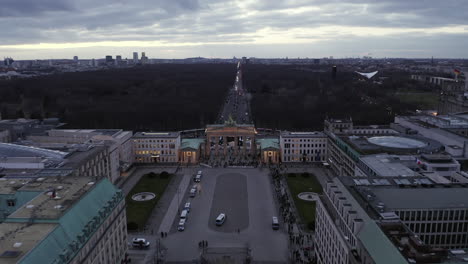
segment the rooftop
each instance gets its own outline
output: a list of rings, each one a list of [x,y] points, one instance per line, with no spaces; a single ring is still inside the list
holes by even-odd
[[[8,181],[0,181],[0,186],[6,190],[8,185],[10,190],[17,193],[31,193],[28,199],[23,199],[17,194],[18,201],[23,203],[17,210],[8,216],[0,226],[0,263],[62,263],[57,261],[61,259],[72,259],[86,243],[98,227],[103,223],[118,204],[124,198],[122,192],[115,188],[107,179],[103,179],[98,182],[91,182],[85,177],[51,177],[49,178],[39,178],[33,181],[19,181],[14,184]]]
[[[375,196],[375,200],[380,201],[388,210],[407,209],[437,209],[460,208],[468,208],[468,188],[462,187],[453,187],[449,188],[445,187],[422,188],[424,187],[414,188],[401,188],[394,186],[379,187],[369,186],[365,186]]]
[[[262,150],[278,150],[280,149],[279,140],[276,138],[263,138],[261,139],[257,139],[257,143],[258,141]]]
[[[420,136],[411,136],[407,135],[395,137],[396,136],[384,136],[370,137],[358,135],[338,135],[339,138],[361,154],[376,154],[380,153],[399,154],[416,154],[422,152],[424,153],[429,152],[437,153],[443,150],[443,145],[438,141],[428,138]]]
[[[0,157],[38,157],[60,159],[64,159],[69,153],[59,151],[40,148],[20,145],[14,144],[4,143],[0,143]]]
[[[2,223],[0,226],[0,237],[6,237],[7,239],[0,240],[0,262],[4,264],[12,264],[16,263],[29,251],[48,236],[58,225],[55,223],[49,223],[29,225],[26,223]],[[10,257],[1,256],[7,252]]]
[[[186,139],[182,139],[181,141],[181,145],[180,149],[183,150],[189,150],[187,149],[197,150],[201,147],[199,146],[205,142],[205,139],[197,138],[188,138]]]
[[[418,173],[412,170],[400,162],[403,160],[399,158],[402,157],[403,159],[408,158],[413,162],[416,163],[416,158],[412,156],[399,156],[384,154],[377,154],[379,155],[364,156],[360,158],[361,161],[377,174],[377,176],[399,176],[404,177],[420,175]]]
[[[180,133],[178,132],[136,132],[133,137],[136,138],[176,138],[180,136]]]
[[[322,137],[326,137],[326,135],[322,132],[315,132],[317,131],[311,132],[296,132],[282,131],[280,135],[284,138],[311,138]]]
[[[57,219],[62,215],[64,211],[71,207],[79,198],[91,188],[95,184],[87,177],[67,177],[59,181],[54,177],[50,178],[45,178],[29,182],[23,185],[19,190],[24,191],[39,191],[44,192],[40,195],[39,195],[20,208],[8,217],[11,219],[18,218],[26,218]],[[7,181],[3,184],[10,185],[15,185],[10,183],[13,181]],[[52,198],[52,193],[54,189],[56,198]]]

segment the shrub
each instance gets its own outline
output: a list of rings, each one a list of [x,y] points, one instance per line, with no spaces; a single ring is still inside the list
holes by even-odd
[[[148,177],[152,179],[156,177],[158,175],[156,173],[152,172],[151,171],[148,175]]]
[[[127,230],[137,230],[139,226],[138,225],[137,223],[133,222],[129,222],[127,225]]]
[[[163,179],[167,179],[169,177],[169,173],[165,171],[164,171],[160,173],[160,178]]]

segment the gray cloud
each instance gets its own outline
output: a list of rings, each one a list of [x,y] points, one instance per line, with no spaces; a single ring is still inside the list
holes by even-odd
[[[312,29],[324,26],[354,26],[359,27],[404,29],[409,28],[419,28],[424,31],[435,27],[468,26],[467,18],[468,8],[457,0],[420,0],[416,1],[396,0],[286,0],[279,1],[263,0],[250,1],[182,0],[12,0],[0,0],[0,24],[0,45],[28,44],[45,42],[50,43],[113,41],[161,41],[169,43],[210,42],[236,42],[243,43],[255,40],[258,36],[257,32],[268,27],[274,30],[288,32],[293,29],[302,28]],[[358,38],[352,34],[339,33],[330,31],[323,33],[324,40],[344,38]],[[295,39],[317,39],[317,36],[310,36],[306,33],[299,33]],[[443,33],[433,37],[443,40],[447,38]],[[404,33],[392,37],[402,38]],[[414,43],[403,41],[409,45]]]

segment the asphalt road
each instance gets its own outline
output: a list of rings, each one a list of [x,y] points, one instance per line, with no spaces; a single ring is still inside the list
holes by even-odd
[[[243,230],[247,228],[249,224],[249,217],[247,193],[247,183],[245,175],[237,173],[228,173],[217,176],[216,185],[210,215],[208,226],[213,230],[220,232],[236,232],[239,230]],[[221,213],[226,214],[226,220],[222,226],[216,226],[215,221],[216,217]]]
[[[242,124],[250,123],[251,121],[248,96],[242,85],[242,72],[240,69],[237,73],[234,85],[229,91],[227,98],[225,99],[225,103],[219,117],[220,118],[219,122],[223,123],[229,119],[230,115],[237,123]]]

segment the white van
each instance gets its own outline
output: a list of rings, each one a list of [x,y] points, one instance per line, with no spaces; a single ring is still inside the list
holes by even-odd
[[[183,210],[181,213],[180,218],[183,219],[187,219],[188,213],[188,211],[187,210]]]
[[[190,202],[186,202],[188,203],[185,203],[184,208],[184,210],[187,210],[185,211],[190,212],[191,203]]]
[[[223,213],[222,213],[217,216],[219,217],[217,217],[215,222],[217,226],[221,226],[225,221],[226,219],[226,215]]]
[[[201,170],[197,172],[197,175],[202,175],[202,171]]]

